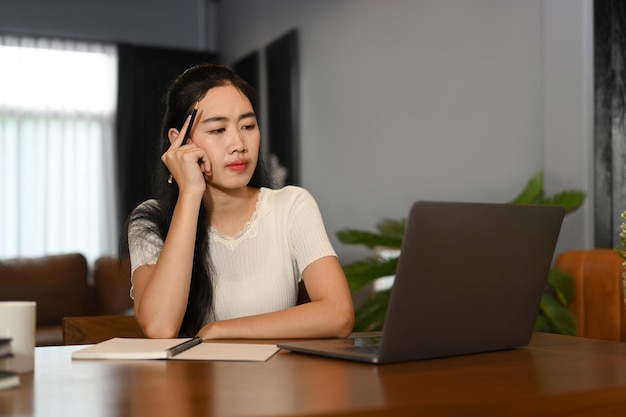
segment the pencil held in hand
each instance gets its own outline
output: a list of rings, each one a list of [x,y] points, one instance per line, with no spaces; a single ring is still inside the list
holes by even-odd
[[[193,126],[198,109],[199,104],[198,101],[195,105],[191,114],[191,117],[189,123],[185,132],[181,146],[184,145],[189,138],[191,133],[192,126]]]
[[[181,146],[184,145],[189,138],[190,136],[192,127],[198,110],[199,102],[196,102],[196,103],[191,114],[191,117],[188,125],[182,140]],[[167,181],[170,185],[173,181],[173,177],[172,174],[170,174]]]

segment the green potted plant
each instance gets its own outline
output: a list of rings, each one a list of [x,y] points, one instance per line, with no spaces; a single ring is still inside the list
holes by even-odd
[[[337,232],[337,236],[341,243],[352,245],[363,245],[372,250],[372,255],[353,263],[343,266],[351,290],[353,294],[382,277],[391,276],[395,273],[398,257],[387,255],[400,249],[407,219],[384,219],[376,225],[377,232],[351,229],[342,229]],[[574,291],[573,276],[552,267],[549,274],[546,288],[543,295],[534,330],[571,335],[576,334],[576,320],[569,307]],[[585,192],[578,190],[566,190],[547,197],[544,192],[543,172],[539,172],[529,181],[524,189],[509,203],[520,204],[555,205],[564,207],[567,213],[571,213],[581,206],[585,198]],[[357,306],[354,331],[373,331],[382,329],[391,289],[370,292],[364,302]]]

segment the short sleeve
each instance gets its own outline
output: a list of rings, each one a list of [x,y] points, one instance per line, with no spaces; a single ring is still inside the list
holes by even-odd
[[[131,269],[131,299],[133,296],[132,289],[133,281],[134,271],[141,266],[146,265],[156,264],[164,243],[160,236],[154,230],[154,225],[146,219],[140,218],[130,222],[128,230],[128,240]],[[143,205],[152,204],[157,204],[151,200],[151,201],[143,203],[135,210],[141,210]]]
[[[338,257],[328,237],[320,210],[313,196],[306,189],[300,189],[301,191],[294,201],[293,207],[290,214],[290,240],[293,253],[300,275],[308,265],[321,258],[329,256]]]

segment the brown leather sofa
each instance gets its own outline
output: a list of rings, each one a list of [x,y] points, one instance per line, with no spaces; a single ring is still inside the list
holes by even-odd
[[[86,258],[82,254],[74,253],[33,258],[19,258],[0,261],[0,301],[28,300],[37,302],[37,324],[36,345],[41,346],[63,344],[62,322],[64,317],[71,316],[110,315],[132,313],[132,301],[129,296],[130,286],[130,266],[126,261],[120,265],[116,257],[101,257],[95,261],[93,268],[89,268]]]

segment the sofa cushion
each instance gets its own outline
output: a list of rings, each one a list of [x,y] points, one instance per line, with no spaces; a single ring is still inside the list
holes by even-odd
[[[94,285],[96,302],[98,311],[95,313],[103,315],[114,315],[132,313],[133,302],[130,296],[130,261],[126,258],[121,261],[116,257],[102,256],[95,261],[94,268]]]
[[[37,326],[61,326],[63,317],[68,316],[89,315],[94,313],[92,299],[88,284],[88,266],[85,257],[81,254],[76,253],[32,258],[19,258],[0,261],[0,299],[5,301],[18,300],[37,301]]]

